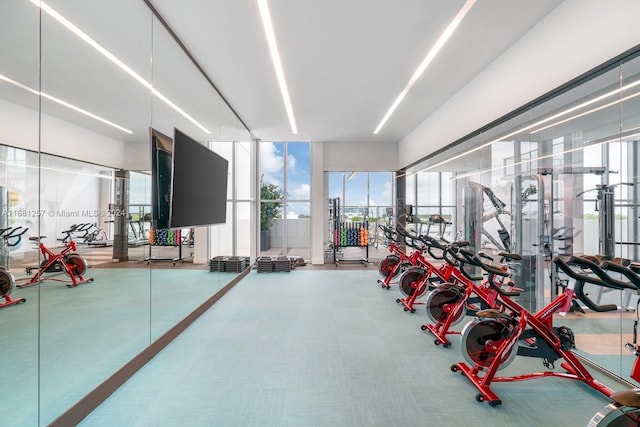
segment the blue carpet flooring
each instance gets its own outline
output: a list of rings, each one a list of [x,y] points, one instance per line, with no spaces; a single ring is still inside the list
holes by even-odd
[[[449,370],[451,364],[462,360],[458,338],[449,349],[434,346],[432,337],[419,329],[426,317],[421,309],[412,314],[404,312],[394,301],[399,295],[396,289],[384,290],[375,284],[377,273],[373,270],[297,270],[290,273],[251,273],[81,423],[84,427],[115,426],[432,426],[585,426],[593,414],[609,402],[605,397],[578,382],[554,378],[494,385],[493,389],[501,397],[503,404],[497,407],[475,401],[475,390],[464,377]],[[539,360],[519,357],[500,374],[511,374],[544,370]]]
[[[0,384],[0,402],[10,416],[0,417],[0,426],[29,426],[46,425],[78,401],[160,336],[186,316],[235,277],[235,273],[211,273],[204,269],[106,269],[92,268],[86,276],[95,277],[93,282],[69,289],[61,282],[47,281],[32,287],[13,289],[12,298],[27,298],[26,303],[2,309],[2,326],[0,330],[0,355],[5,373]]]

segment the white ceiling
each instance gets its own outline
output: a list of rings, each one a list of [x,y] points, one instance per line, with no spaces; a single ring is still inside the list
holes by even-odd
[[[561,0],[481,0],[477,2],[452,37],[378,135],[373,135],[373,131],[428,51],[464,3],[460,0],[270,0],[269,5],[299,131],[297,136],[291,132],[271,63],[256,0],[150,0],[155,7],[202,66],[218,88],[256,137],[265,140],[301,140],[343,142],[396,142],[400,140],[559,4]]]
[[[460,0],[270,0],[269,4],[300,134],[292,135],[277,84],[255,0],[150,0],[257,139],[268,141],[297,140],[336,142],[398,142],[559,4],[562,0],[479,0],[379,134],[372,135],[375,128],[423,58],[464,3]],[[215,120],[225,111],[209,85],[205,82],[164,30],[153,24],[148,6],[141,0],[88,1],[84,0],[47,0],[51,6],[117,56],[211,131],[207,135],[154,97],[142,86],[44,13],[40,21],[37,8],[29,0],[0,1],[0,73],[42,91],[89,110],[133,131],[129,135],[44,99],[40,108],[36,96],[0,81],[0,97],[128,143],[148,143],[148,127],[166,123],[184,130],[198,140],[218,139],[224,122],[233,123],[234,119]],[[43,148],[46,152],[47,138],[43,138]]]

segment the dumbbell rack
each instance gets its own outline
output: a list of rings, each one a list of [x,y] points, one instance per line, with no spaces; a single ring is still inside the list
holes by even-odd
[[[330,216],[331,228],[330,226],[333,254],[333,260],[336,267],[340,263],[368,263],[369,254],[368,221],[366,217],[360,222],[343,221],[341,216],[340,201],[339,197],[330,200]],[[365,249],[365,256],[362,258],[349,259],[338,256],[341,248],[346,248],[349,247],[359,247]]]

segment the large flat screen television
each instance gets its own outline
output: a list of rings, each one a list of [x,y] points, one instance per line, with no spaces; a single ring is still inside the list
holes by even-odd
[[[172,158],[173,162],[170,203],[169,228],[181,228],[226,223],[228,161],[224,158],[177,129],[174,129],[173,152]]]

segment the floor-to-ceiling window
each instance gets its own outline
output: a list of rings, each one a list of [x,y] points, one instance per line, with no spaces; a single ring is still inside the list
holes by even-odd
[[[282,255],[299,257],[306,259],[310,259],[311,231],[310,200],[310,142],[260,142],[259,146],[260,232],[260,254],[265,255]]]
[[[327,172],[328,199],[339,199],[340,221],[345,224],[360,223],[366,221],[368,225],[369,260],[380,258],[381,256],[376,250],[381,240],[381,235],[378,228],[378,224],[388,224],[395,216],[393,205],[394,193],[393,173],[389,172],[371,172],[346,171],[342,172]],[[328,236],[332,235],[331,224],[327,225]],[[326,241],[331,243],[331,238]]]
[[[408,176],[406,180],[407,189],[406,193],[407,199],[407,204],[412,206],[412,220],[418,232],[440,235],[448,239],[454,235],[455,197],[455,190],[451,187],[454,185],[452,172],[423,172]],[[446,222],[430,223],[430,218],[435,215],[440,217]]]
[[[253,159],[253,143],[240,141],[232,142],[218,142],[210,142],[212,149],[229,161],[227,185],[227,219],[225,223],[211,226],[211,246],[209,250],[211,256],[234,256],[249,257],[251,253],[251,238],[250,234],[251,226],[251,183]]]

